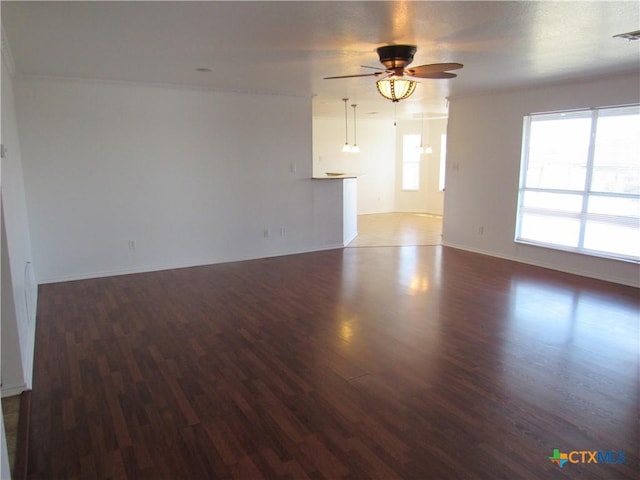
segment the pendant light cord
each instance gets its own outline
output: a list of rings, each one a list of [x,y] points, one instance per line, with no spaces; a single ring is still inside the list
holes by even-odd
[[[345,113],[345,145],[349,144],[348,143],[348,121],[347,106],[348,98],[343,98]]]
[[[356,110],[357,104],[352,104],[352,106],[354,110],[354,146],[358,145],[357,144],[357,140],[356,123]]]

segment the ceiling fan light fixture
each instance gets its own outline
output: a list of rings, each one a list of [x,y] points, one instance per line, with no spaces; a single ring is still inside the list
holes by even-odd
[[[389,77],[377,81],[376,85],[379,92],[382,96],[394,102],[398,102],[403,99],[405,99],[412,95],[415,90],[417,83],[416,81],[406,79],[402,77]]]
[[[448,71],[463,68],[463,64],[450,62],[421,65],[410,68],[406,68],[412,63],[417,47],[413,45],[388,45],[377,48],[379,59],[385,68],[361,66],[365,68],[370,68],[378,71],[374,73],[358,74],[324,77],[324,79],[341,79],[361,77],[378,77],[387,72],[388,76],[377,81],[376,85],[379,92],[383,97],[395,103],[412,95],[415,90],[417,82],[411,78],[428,79],[454,79],[457,75]]]

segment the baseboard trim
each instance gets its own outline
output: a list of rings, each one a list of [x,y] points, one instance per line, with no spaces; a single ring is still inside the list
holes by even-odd
[[[344,245],[338,243],[315,248],[299,249],[290,251],[272,252],[264,255],[240,257],[224,259],[212,259],[201,262],[193,263],[182,263],[159,265],[153,265],[130,268],[117,269],[112,271],[94,272],[83,274],[78,274],[64,275],[41,279],[38,281],[39,285],[62,282],[83,280],[124,275],[147,273],[168,270],[197,267],[219,264],[245,261],[308,253],[344,248]]]
[[[343,243],[343,247],[345,247],[351,243],[358,235],[357,231],[356,233],[351,236],[346,238]]]
[[[519,263],[530,265],[570,274],[594,279],[633,287],[640,288],[640,284],[615,277],[599,274],[595,274],[578,270],[545,263],[524,258],[501,254],[495,252],[483,250],[446,242],[443,242],[443,246],[480,254],[512,261]]]
[[[4,398],[16,396],[20,395],[28,389],[25,383],[20,383],[22,384],[14,385],[10,386],[2,385],[1,397]]]

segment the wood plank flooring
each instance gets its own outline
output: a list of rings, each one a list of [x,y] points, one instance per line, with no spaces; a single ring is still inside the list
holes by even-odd
[[[438,246],[351,248],[203,267],[45,285],[40,286],[30,443],[29,478],[36,479],[366,479],[636,479],[638,470],[638,326],[640,306],[638,290]],[[553,452],[598,451],[624,454],[624,463],[567,463],[561,468],[550,460]]]
[[[13,474],[15,466],[16,452],[18,433],[18,427],[20,411],[20,395],[7,397],[1,399],[3,417],[7,447],[7,452],[9,459],[10,468],[13,477]]]

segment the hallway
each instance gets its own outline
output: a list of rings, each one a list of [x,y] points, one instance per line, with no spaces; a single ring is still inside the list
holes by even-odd
[[[437,245],[442,244],[442,230],[443,220],[442,216],[420,213],[384,213],[380,214],[358,215],[358,236],[347,247],[355,247],[394,246]]]

